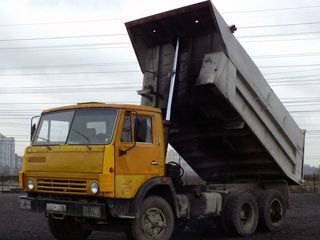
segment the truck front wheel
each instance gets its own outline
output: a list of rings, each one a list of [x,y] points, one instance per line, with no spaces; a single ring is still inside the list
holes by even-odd
[[[174,228],[175,220],[174,215],[172,209],[166,200],[160,197],[156,196],[151,196],[146,198],[143,202],[139,211],[139,217],[131,221],[127,234],[129,239],[150,240],[150,239],[159,240],[169,240],[173,232]]]
[[[80,224],[73,218],[66,216],[62,219],[56,219],[51,216],[51,215],[48,218],[48,222],[49,228],[53,236],[58,240],[85,240],[90,235],[91,231],[82,229]]]

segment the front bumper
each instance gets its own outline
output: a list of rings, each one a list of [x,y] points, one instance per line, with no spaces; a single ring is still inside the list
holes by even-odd
[[[54,214],[58,215],[89,218],[102,219],[106,219],[106,204],[100,203],[94,203],[71,201],[59,200],[47,198],[35,198],[23,196],[19,196],[19,209],[23,210],[39,212],[46,212],[50,214]]]

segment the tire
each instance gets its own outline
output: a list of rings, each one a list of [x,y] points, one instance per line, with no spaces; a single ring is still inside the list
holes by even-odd
[[[257,202],[255,198],[252,194],[247,192],[241,193],[232,193],[227,197],[225,206],[224,207],[222,215],[222,226],[225,233],[229,235],[247,236],[253,234],[257,228],[259,216],[258,215],[258,206]]]
[[[156,196],[150,196],[145,199],[142,204],[139,211],[139,217],[131,221],[127,233],[128,239],[143,240],[149,240],[153,239],[158,240],[169,240],[173,234],[175,223],[175,218],[172,209],[166,200],[160,197]]]
[[[270,231],[272,232],[280,230],[282,227],[285,219],[286,213],[286,205],[284,199],[282,195],[279,191],[269,190],[271,191],[266,191],[260,194],[259,199],[258,197],[259,215],[259,228],[263,231]]]
[[[53,236],[58,240],[84,240],[88,238],[88,237],[91,233],[91,231],[82,229],[81,226],[74,218],[66,216],[64,219],[56,219],[51,216],[48,217],[48,222],[49,228]]]

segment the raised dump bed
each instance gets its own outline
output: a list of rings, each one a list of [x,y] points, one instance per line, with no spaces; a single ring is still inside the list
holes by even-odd
[[[138,93],[142,95],[142,104],[161,108],[165,114],[167,105],[171,71],[172,71],[176,41],[180,37],[180,45],[178,57],[176,85],[174,91],[171,126],[169,137],[169,142],[200,176],[209,183],[216,183],[249,182],[260,180],[286,180],[291,184],[301,183],[303,171],[304,139],[304,131],[300,129],[268,84],[255,64],[234,36],[231,30],[209,0],[200,3],[126,23],[126,26],[144,76],[143,83],[143,89]]]

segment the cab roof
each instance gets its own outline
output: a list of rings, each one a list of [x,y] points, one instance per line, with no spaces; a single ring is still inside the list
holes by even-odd
[[[52,112],[67,110],[75,109],[92,108],[112,108],[123,109],[140,110],[154,112],[161,113],[161,110],[157,108],[147,106],[128,104],[119,104],[96,102],[85,102],[83,103],[79,103],[74,105],[70,105],[54,108],[44,110],[43,113],[47,113]]]

